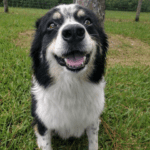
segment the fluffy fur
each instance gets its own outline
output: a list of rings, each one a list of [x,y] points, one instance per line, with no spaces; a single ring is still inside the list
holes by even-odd
[[[104,89],[105,85],[104,76],[105,63],[107,48],[108,47],[106,34],[101,26],[99,21],[93,12],[81,6],[74,4],[68,5],[60,5],[52,9],[44,16],[36,22],[36,31],[31,50],[31,56],[33,63],[33,85],[31,89],[32,99],[32,115],[35,119],[34,128],[37,139],[38,146],[43,150],[52,150],[51,141],[52,131],[55,131],[61,137],[65,139],[73,136],[76,137],[80,137],[86,130],[89,142],[89,150],[98,150],[98,141],[99,117],[103,110],[104,106]],[[69,66],[65,59],[76,57],[79,56],[85,59],[81,66]]]

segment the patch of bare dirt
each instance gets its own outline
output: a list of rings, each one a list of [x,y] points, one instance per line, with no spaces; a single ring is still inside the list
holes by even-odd
[[[106,18],[106,21],[119,22],[131,22],[133,20],[125,19],[114,19]]]
[[[31,46],[31,42],[32,42],[35,31],[33,30],[29,30],[24,32],[19,33],[18,38],[15,42],[14,40],[15,45],[20,47],[23,48],[27,48],[27,50],[28,52]]]
[[[117,64],[126,65],[128,66],[135,65],[139,64],[146,65],[150,66],[150,46],[147,44],[137,39],[133,39],[128,37],[124,37],[121,35],[110,35],[108,36],[109,44],[109,48],[107,58],[107,64],[108,66],[112,66]]]
[[[118,22],[135,22],[135,20],[133,19],[120,19],[110,18],[106,18],[105,21]],[[149,21],[142,21],[143,24],[149,24]]]
[[[128,37],[125,37],[121,35],[116,35],[110,34],[108,37],[109,44],[109,48],[107,58],[107,66],[110,67],[111,67],[117,64],[125,65],[129,66],[141,64],[150,66],[150,46],[147,44],[137,39],[133,39]],[[15,42],[16,46],[18,46],[22,48],[27,48],[27,52],[29,51],[34,34],[34,30],[29,30],[21,33],[19,33],[18,38]]]

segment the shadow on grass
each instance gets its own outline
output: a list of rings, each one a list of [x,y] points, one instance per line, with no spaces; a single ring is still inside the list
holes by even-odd
[[[80,138],[76,138],[72,137],[68,139],[64,140],[57,135],[54,135],[52,139],[52,144],[53,150],[88,150],[88,140],[86,134],[83,134]]]

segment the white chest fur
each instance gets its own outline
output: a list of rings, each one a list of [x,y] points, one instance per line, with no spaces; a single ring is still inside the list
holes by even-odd
[[[80,79],[76,77],[64,76],[62,76],[60,80],[50,87],[46,89],[39,85],[35,80],[34,85],[32,89],[32,95],[33,93],[37,102],[36,109],[36,113],[38,117],[44,124],[48,129],[55,129],[63,138],[67,138],[71,136],[73,136],[80,137],[83,132],[85,128],[86,128],[94,122],[99,116],[102,112],[104,107],[104,89],[105,83],[103,79],[99,84],[95,84],[84,81],[80,81]]]

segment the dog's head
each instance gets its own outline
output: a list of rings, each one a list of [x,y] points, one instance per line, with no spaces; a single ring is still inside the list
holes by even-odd
[[[98,19],[94,13],[86,8],[75,4],[68,5],[60,5],[50,10],[46,15],[39,19],[36,23],[36,32],[34,40],[32,44],[31,51],[31,55],[33,62],[33,67],[34,73],[36,78],[40,84],[46,86],[50,84],[54,78],[59,77],[60,74],[81,74],[90,81],[95,83],[99,82],[104,73],[105,59],[108,44],[107,43],[107,39],[106,35],[103,30]]]

